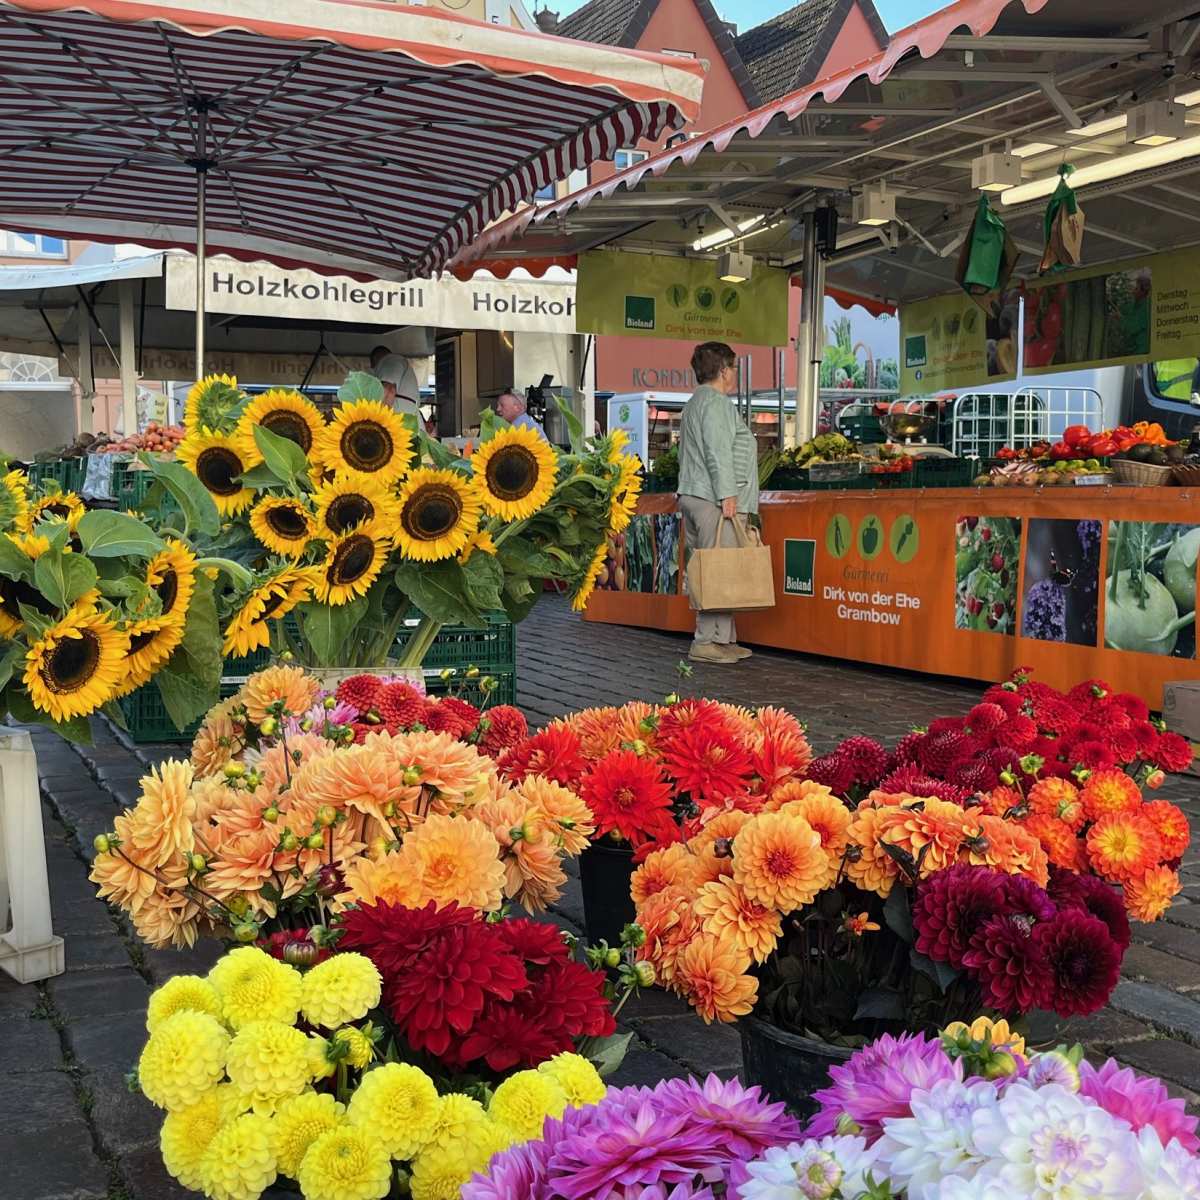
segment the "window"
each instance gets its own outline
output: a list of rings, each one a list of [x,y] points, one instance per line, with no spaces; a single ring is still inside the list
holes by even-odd
[[[538,201],[546,201],[556,199],[556,183],[552,181],[548,183],[536,191],[534,199]]]
[[[663,47],[662,54],[672,56],[684,58],[690,58],[694,59],[696,55],[694,51],[672,49]]]
[[[35,256],[65,258],[67,253],[66,243],[63,239],[42,235],[0,231],[0,255],[9,256]]]
[[[639,150],[619,150],[614,154],[613,163],[618,171],[623,171],[647,159],[649,155],[647,151]]]

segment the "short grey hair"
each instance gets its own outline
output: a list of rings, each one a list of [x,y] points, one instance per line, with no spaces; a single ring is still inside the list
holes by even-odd
[[[514,389],[505,389],[497,398],[498,401],[506,397],[511,397],[518,405],[523,412],[527,406],[526,397]]]

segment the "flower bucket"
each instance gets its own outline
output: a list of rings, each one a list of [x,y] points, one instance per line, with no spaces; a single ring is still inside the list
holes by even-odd
[[[832,1045],[777,1028],[755,1017],[745,1017],[736,1021],[742,1044],[743,1066],[741,1077],[745,1083],[760,1086],[771,1099],[785,1102],[788,1109],[803,1120],[810,1118],[818,1108],[811,1098],[814,1092],[829,1085],[829,1068],[848,1061],[853,1052],[850,1048]]]
[[[630,895],[631,879],[634,869],[632,850],[593,843],[580,856],[580,877],[584,911],[585,930],[590,944],[604,940],[611,946],[619,946],[623,927],[635,920],[635,907]]]

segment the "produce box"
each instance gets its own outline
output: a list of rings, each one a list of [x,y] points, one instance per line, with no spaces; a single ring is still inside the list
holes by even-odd
[[[70,459],[58,459],[46,461],[36,461],[30,464],[28,473],[31,483],[39,486],[49,480],[57,482],[63,492],[77,492],[82,488],[86,474],[86,458],[81,457]]]
[[[488,614],[486,630],[474,629],[464,626],[443,626],[423,663],[423,670],[438,673],[448,667],[461,671],[470,666],[478,667],[482,673],[497,675],[502,672],[511,672],[515,665],[515,629],[504,613]],[[411,632],[419,625],[420,615],[413,609],[405,623]],[[398,648],[408,639],[403,632],[398,639]]]
[[[146,498],[156,479],[153,471],[127,463],[114,463],[111,493],[122,511],[142,511]],[[159,511],[164,517],[180,510],[178,504],[169,493],[164,493]]]
[[[423,668],[427,693],[433,698],[453,694],[478,707],[490,707],[503,704],[515,705],[515,670],[483,672],[498,682],[497,689],[485,698],[479,686],[479,679],[464,681],[460,676],[448,682],[442,682],[437,671],[427,665]]]
[[[1176,733],[1188,740],[1192,748],[1193,760],[1188,772],[1194,775],[1200,775],[1200,680],[1166,682],[1163,687],[1163,718],[1168,731]]]

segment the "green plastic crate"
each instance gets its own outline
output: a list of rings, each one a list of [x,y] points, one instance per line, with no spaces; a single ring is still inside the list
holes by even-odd
[[[113,496],[122,511],[142,511],[146,498],[156,479],[153,472],[144,468],[133,469],[128,463],[116,463],[113,468],[112,483],[111,487]],[[170,494],[165,492],[159,510],[164,517],[180,510],[178,504]]]
[[[86,458],[77,458],[64,460],[36,461],[30,465],[28,474],[32,484],[39,486],[51,480],[57,483],[63,492],[78,492],[83,486],[86,476]]]
[[[502,614],[488,614],[486,630],[454,625],[443,626],[422,665],[424,669],[439,671],[447,667],[461,669],[472,666],[491,674],[513,670],[515,663],[515,631],[511,622]],[[412,631],[420,621],[420,614],[412,609],[406,622]],[[409,635],[401,634],[397,645],[403,645]]]
[[[438,697],[453,693],[469,703],[482,707],[486,702],[477,680],[464,680],[460,675],[449,681],[442,681],[437,671],[431,670],[427,665],[423,669],[426,691],[431,696]],[[515,670],[491,671],[481,673],[488,675],[497,682],[498,687],[486,700],[487,707],[504,704],[514,706],[516,701]]]

